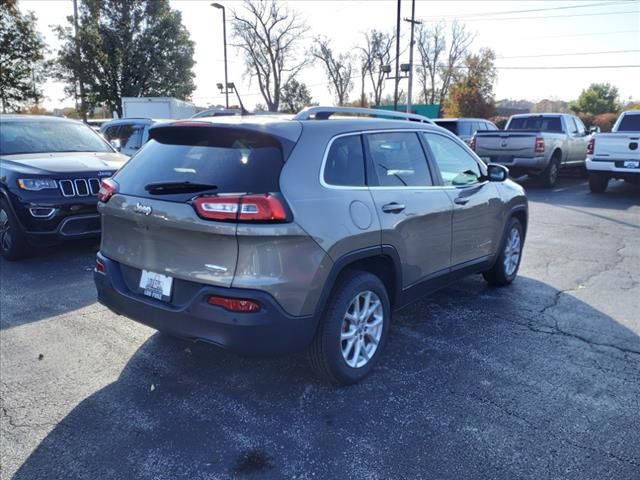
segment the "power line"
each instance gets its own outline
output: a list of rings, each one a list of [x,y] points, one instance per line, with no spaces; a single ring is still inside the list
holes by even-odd
[[[438,18],[447,17],[456,18],[477,17],[499,15],[505,15],[517,13],[526,13],[546,11],[561,10],[596,7],[603,6],[609,6],[632,3],[627,1],[620,1],[616,2],[601,2],[588,4],[554,7],[520,10],[519,10],[478,13],[472,13],[460,15],[452,14],[439,17],[435,16],[430,18]]]
[[[524,20],[549,19],[552,18],[561,18],[582,17],[597,16],[620,15],[633,13],[638,14],[638,10],[634,10],[630,11],[610,12],[591,13],[581,14],[557,15],[533,16],[511,17],[480,18],[464,18],[464,22],[487,21],[501,21]]]
[[[560,70],[583,69],[611,69],[634,68],[640,68],[640,64],[636,65],[600,65],[592,66],[594,65],[584,66],[530,66],[518,67],[504,67],[496,66],[496,69],[501,70]]]
[[[560,53],[554,54],[548,54],[526,55],[506,56],[498,57],[499,60],[506,59],[531,58],[554,57],[574,56],[595,55],[610,54],[631,53],[640,52],[640,50],[636,49],[630,50],[617,50],[611,51],[589,52]]]
[[[576,37],[589,36],[589,37],[593,36],[612,35],[625,34],[632,33],[637,34],[640,32],[637,30],[626,30],[628,31],[608,32],[582,33],[577,34],[559,35],[538,36],[518,37],[520,40],[529,39],[534,39],[557,38],[563,38]]]

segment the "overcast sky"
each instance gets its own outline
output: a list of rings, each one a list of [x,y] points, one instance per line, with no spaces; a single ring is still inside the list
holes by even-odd
[[[441,20],[464,22],[475,35],[472,50],[491,47],[497,53],[498,79],[495,89],[496,98],[526,99],[535,101],[545,99],[574,100],[583,88],[594,82],[610,82],[619,88],[622,99],[640,99],[640,26],[640,0],[623,1],[429,1],[416,1],[416,18],[431,25]],[[313,36],[321,34],[330,38],[336,51],[351,51],[363,42],[363,33],[371,29],[394,31],[397,5],[395,0],[361,1],[298,1],[283,2],[300,13],[309,27],[309,34],[301,42],[302,51],[311,44]],[[182,12],[183,22],[195,43],[195,60],[196,88],[192,101],[201,106],[225,102],[215,85],[223,80],[222,12],[210,6],[211,0],[171,0],[171,6]],[[20,0],[21,10],[31,10],[37,15],[39,28],[54,52],[58,44],[49,26],[64,23],[66,15],[72,15],[72,0]],[[256,83],[249,80],[238,52],[229,47],[229,81],[235,82],[247,107],[263,102]],[[327,78],[319,64],[302,71],[301,78],[310,88],[314,101],[324,104],[333,104],[334,97],[328,90]],[[45,108],[72,106],[73,100],[64,98],[62,84],[48,82],[45,89]],[[402,21],[401,62],[408,63],[409,24]],[[411,0],[402,0],[402,17],[411,15]],[[238,1],[221,1],[229,10],[242,7]],[[349,98],[354,99],[359,95],[357,81]],[[571,69],[567,67],[606,66],[610,68]],[[388,81],[384,94],[393,92],[393,83]],[[625,65],[636,65],[636,68],[612,68]],[[539,69],[535,67],[563,67],[563,69]],[[406,79],[400,87],[406,89]]]

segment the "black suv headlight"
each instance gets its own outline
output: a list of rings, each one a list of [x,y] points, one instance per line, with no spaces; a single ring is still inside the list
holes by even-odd
[[[18,179],[17,182],[19,187],[24,190],[28,190],[35,191],[47,189],[57,189],[57,184],[56,180],[47,178],[29,178],[27,179]]]

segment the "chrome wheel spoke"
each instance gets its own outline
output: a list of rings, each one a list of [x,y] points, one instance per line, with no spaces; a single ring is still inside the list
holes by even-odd
[[[356,295],[351,301],[343,318],[340,339],[341,351],[346,364],[353,368],[360,368],[366,365],[374,355],[380,343],[383,330],[384,320],[383,306],[381,300],[375,292],[367,290]]]

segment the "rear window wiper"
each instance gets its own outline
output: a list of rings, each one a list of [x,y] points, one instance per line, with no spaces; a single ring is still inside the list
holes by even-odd
[[[193,193],[218,189],[217,185],[200,183],[194,183],[187,181],[180,182],[173,182],[151,183],[144,186],[145,190],[151,194],[156,195],[180,193]]]

